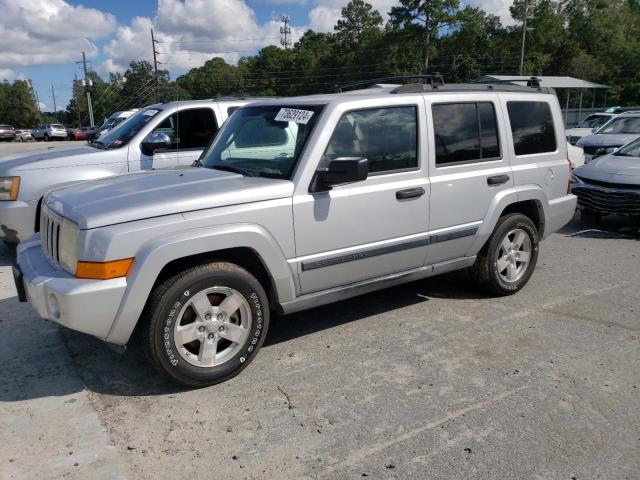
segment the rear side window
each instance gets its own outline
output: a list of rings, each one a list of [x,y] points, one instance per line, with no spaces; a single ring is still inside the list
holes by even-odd
[[[496,117],[494,106],[492,102],[480,102],[476,103],[459,103],[433,104],[432,109],[435,136],[436,156],[436,165],[440,166],[481,161],[495,160],[501,157]]]
[[[523,155],[536,154],[556,151],[557,146],[554,125],[550,107],[548,103],[544,102],[516,101],[508,101],[507,105],[516,156]]]
[[[418,164],[417,153],[417,119],[416,107],[394,107],[359,110],[345,113],[337,124],[324,156],[324,163],[342,157],[358,157],[367,158],[369,162],[369,172],[374,173],[380,173],[417,168]]]
[[[164,120],[154,129],[154,133],[165,133],[170,137],[172,144],[170,149],[204,149],[214,137],[217,132],[217,127],[214,115],[213,110],[209,108],[185,109],[173,114]]]

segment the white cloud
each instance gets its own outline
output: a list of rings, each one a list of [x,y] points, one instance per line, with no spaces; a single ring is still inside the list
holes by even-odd
[[[333,32],[335,24],[341,16],[341,11],[349,2],[349,0],[316,0],[315,6],[308,12],[309,26],[312,30],[319,32]],[[380,13],[385,23],[388,19],[388,14],[392,7],[400,3],[396,0],[371,0],[367,1]]]
[[[0,66],[22,66],[61,63],[66,63],[76,60],[80,51],[84,50],[92,56],[98,50],[92,41],[110,34],[116,27],[115,16],[95,9],[71,5],[63,0],[0,0],[0,38],[2,38],[2,53],[0,57]]]
[[[49,111],[48,105],[43,102],[38,102],[38,105],[41,112],[44,112]]]
[[[274,20],[261,24],[256,21],[255,12],[242,0],[159,0],[157,10],[154,17],[135,17],[129,25],[119,27],[114,38],[104,49],[109,58],[101,65],[101,71],[124,71],[132,59],[152,60],[150,29],[154,28],[154,37],[160,42],[157,46],[161,67],[173,71],[180,71],[201,65],[207,60],[217,56],[235,64],[242,56],[253,54],[257,49],[270,44],[279,45],[281,22]],[[291,27],[294,39],[299,37],[301,30]]]
[[[4,68],[0,68],[0,82],[4,81],[5,80],[12,80],[14,77],[14,72],[12,69]]]
[[[486,13],[499,16],[503,25],[513,25],[516,23],[511,16],[509,8],[513,3],[513,0],[465,0],[463,4],[483,9]]]

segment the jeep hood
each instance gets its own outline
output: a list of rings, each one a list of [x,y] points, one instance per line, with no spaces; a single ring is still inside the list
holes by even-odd
[[[77,184],[54,190],[45,197],[46,204],[50,209],[75,222],[83,229],[89,229],[143,219],[217,207],[234,205],[289,197],[293,196],[293,183],[287,180],[282,180],[254,177],[246,177],[239,174],[205,168],[183,168],[135,173]]]
[[[597,147],[616,147],[624,145],[639,137],[640,135],[636,134],[590,134],[580,139],[576,145],[580,147],[588,146]]]
[[[640,157],[635,157],[617,156],[613,154],[609,154],[600,157],[574,170],[574,174],[582,178],[602,181],[612,183],[640,186]]]
[[[32,151],[0,158],[0,174],[11,172],[52,168],[76,166],[81,165],[85,166],[104,162],[107,157],[113,155],[114,150],[102,150],[87,146],[76,146],[67,148],[59,148],[53,147],[46,149]]]

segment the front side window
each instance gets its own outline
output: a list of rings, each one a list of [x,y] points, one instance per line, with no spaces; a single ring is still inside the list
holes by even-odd
[[[327,165],[330,161],[343,157],[354,157],[367,158],[369,162],[369,172],[377,173],[418,168],[417,147],[417,110],[415,106],[401,107],[378,108],[348,112],[343,115],[334,131],[323,158],[322,164]]]
[[[597,131],[597,134],[640,134],[640,117],[630,117],[622,118],[618,117],[618,118],[613,119],[607,123]]]
[[[323,109],[322,105],[259,105],[240,108],[227,120],[211,145],[202,158],[203,167],[236,172],[248,176],[255,176],[284,179],[290,178],[308,137],[313,129]]]
[[[213,110],[209,108],[201,108],[197,109],[192,109],[182,110],[171,115],[164,120],[154,129],[153,133],[163,133],[169,136],[171,140],[171,149],[185,150],[194,149],[204,149],[216,134],[217,128]]]
[[[507,105],[516,156],[524,155],[546,153],[555,151],[557,147],[554,125],[551,110],[549,104],[545,102],[521,101],[508,101]]]
[[[456,103],[436,104],[432,106],[436,153],[436,166],[450,165],[480,161],[488,161],[500,158],[500,149],[496,116],[493,102],[479,102],[477,103]]]

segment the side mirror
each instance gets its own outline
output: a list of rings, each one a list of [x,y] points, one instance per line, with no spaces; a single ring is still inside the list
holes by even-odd
[[[169,148],[171,147],[171,139],[167,134],[163,133],[151,133],[145,138],[141,144],[141,149],[145,154],[149,155],[153,155],[154,152],[158,150]]]
[[[330,162],[327,169],[317,171],[315,177],[312,187],[312,191],[320,191],[329,190],[334,186],[363,181],[368,178],[369,168],[368,159],[355,157],[340,157]]]
[[[595,127],[591,129],[591,133],[595,133],[598,129],[598,127]]]

